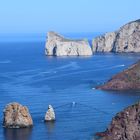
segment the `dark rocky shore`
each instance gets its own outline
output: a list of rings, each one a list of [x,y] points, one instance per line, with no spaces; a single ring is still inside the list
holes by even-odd
[[[108,82],[103,85],[97,87],[97,89],[108,90],[129,90],[140,89],[140,59],[139,61],[127,69],[122,72],[118,74],[117,74],[111,78]]]
[[[128,107],[122,111],[117,114],[116,115],[112,120],[111,124],[109,126],[105,132],[102,132],[96,133],[97,136],[102,137],[100,140],[140,140],[140,102],[137,103],[133,105]]]

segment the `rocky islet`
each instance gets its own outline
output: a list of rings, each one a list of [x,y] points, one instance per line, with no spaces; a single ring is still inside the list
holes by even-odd
[[[88,41],[84,39],[82,40],[74,40],[65,38],[57,33],[53,32],[48,32],[46,44],[45,51],[46,55],[51,56],[88,56],[92,55],[92,51]]]
[[[48,109],[45,115],[45,121],[48,122],[55,121],[55,114],[54,109],[51,104],[50,106],[49,104]]]
[[[12,102],[14,103],[11,103],[7,105],[6,106],[3,112],[4,117],[3,120],[3,126],[7,128],[21,128],[32,127],[33,125],[33,121],[28,109],[26,106],[22,106],[22,105],[16,102]]]
[[[88,40],[83,39],[81,40],[74,40],[66,38],[55,32],[48,32],[46,44],[45,49],[45,54],[49,56],[80,56],[89,55],[89,56],[96,52],[104,52],[123,53],[127,53],[131,52],[132,53],[136,53],[140,52],[140,20],[136,20],[128,23],[123,26],[118,30],[113,32],[106,33],[93,39],[92,44],[92,50],[91,47],[89,44]]]
[[[20,104],[16,102],[12,102],[12,103],[7,104],[3,111],[3,127],[8,128],[25,128],[32,127],[33,125],[33,121],[30,113],[28,108],[27,107]],[[55,113],[53,108],[51,104],[50,106],[49,104],[48,109],[45,115],[45,121],[50,122],[55,121]]]

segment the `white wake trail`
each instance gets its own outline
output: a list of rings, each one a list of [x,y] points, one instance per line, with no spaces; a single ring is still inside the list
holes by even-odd
[[[108,70],[116,68],[122,67],[126,66],[123,64],[121,65],[120,65],[109,67],[102,68],[96,69],[92,69],[88,70],[78,71],[70,73],[59,75],[52,76],[40,79],[41,80],[36,80],[36,82],[43,81],[43,80],[47,80],[57,78],[64,77],[70,75],[80,74],[84,73],[97,71]]]

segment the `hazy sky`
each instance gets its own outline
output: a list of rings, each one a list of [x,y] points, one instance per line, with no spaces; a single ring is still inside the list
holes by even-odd
[[[70,32],[99,32],[112,31],[116,29],[122,25],[132,20],[140,19],[140,0],[0,0],[0,33],[44,33],[50,30],[52,30],[65,33]]]

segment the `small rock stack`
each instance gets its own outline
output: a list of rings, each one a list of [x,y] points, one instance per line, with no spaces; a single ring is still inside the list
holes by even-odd
[[[53,108],[50,104],[48,107],[48,111],[46,113],[45,117],[45,121],[50,122],[51,121],[55,121],[55,113]]]

